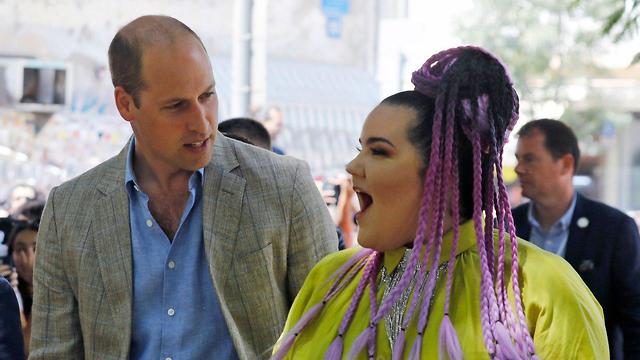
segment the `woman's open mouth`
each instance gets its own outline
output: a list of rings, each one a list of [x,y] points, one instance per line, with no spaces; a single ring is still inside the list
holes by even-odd
[[[373,204],[373,200],[372,196],[367,193],[360,190],[356,189],[356,194],[358,198],[360,206],[360,211],[355,215],[357,220],[359,221],[368,209]]]

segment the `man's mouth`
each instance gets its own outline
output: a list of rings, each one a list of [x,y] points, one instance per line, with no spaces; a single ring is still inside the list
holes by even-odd
[[[196,149],[201,148],[207,145],[209,141],[209,138],[206,139],[201,141],[184,144],[184,146],[189,148]]]

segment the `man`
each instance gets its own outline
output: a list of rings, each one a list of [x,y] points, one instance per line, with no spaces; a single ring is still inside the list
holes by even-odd
[[[270,151],[272,147],[271,144],[271,139],[269,134],[265,127],[258,121],[248,118],[244,118],[233,118],[220,122],[218,126],[218,131],[219,131],[226,136],[257,146]]]
[[[12,287],[5,278],[0,277],[0,360],[9,360],[22,359],[25,357],[24,352],[24,346],[20,320],[20,315],[19,308],[15,293]]]
[[[640,359],[640,280],[640,239],[636,225],[632,219],[620,211],[606,205],[589,199],[574,191],[572,179],[578,164],[580,154],[576,137],[568,126],[557,120],[542,119],[529,122],[520,129],[516,151],[517,165],[515,169],[522,187],[522,195],[532,200],[514,209],[513,214],[518,236],[527,239],[540,247],[563,257],[576,269],[602,306],[606,323],[612,359]]]
[[[279,107],[275,106],[270,106],[266,107],[260,107],[254,111],[255,118],[262,123],[268,132],[271,138],[271,143],[276,142],[275,141],[282,131],[284,124],[282,111]],[[284,155],[284,151],[280,148],[276,146],[272,146],[272,151],[277,154]]]
[[[254,359],[267,356],[283,327],[289,307],[313,264],[337,247],[334,227],[304,162],[280,156],[228,139],[216,132],[218,102],[211,64],[202,43],[194,32],[176,19],[160,16],[145,16],[132,21],[118,32],[108,48],[116,105],[121,116],[132,125],[134,136],[119,155],[51,191],[40,228],[35,271],[32,347],[32,359],[235,359]]]

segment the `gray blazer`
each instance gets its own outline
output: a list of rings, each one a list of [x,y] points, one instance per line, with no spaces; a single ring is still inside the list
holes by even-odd
[[[254,359],[268,356],[283,327],[290,306],[312,266],[324,256],[337,250],[336,231],[325,205],[304,162],[289,157],[276,155],[258,148],[225,138],[218,132],[212,162],[205,169],[203,221],[204,242],[211,275],[233,342],[241,359]],[[33,324],[30,359],[128,359],[132,327],[132,256],[128,198],[124,184],[124,177],[127,147],[117,156],[52,190],[47,203],[40,228],[34,275]]]

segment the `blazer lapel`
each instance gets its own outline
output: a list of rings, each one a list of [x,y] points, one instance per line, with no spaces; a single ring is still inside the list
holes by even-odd
[[[132,254],[128,198],[124,184],[125,163],[127,154],[128,144],[115,159],[112,167],[108,169],[98,186],[98,191],[104,196],[97,200],[95,217],[92,228],[100,271],[105,287],[106,301],[113,312],[116,324],[120,327],[123,341],[122,346],[126,347],[126,353],[128,353],[131,335],[132,313]]]
[[[591,262],[591,269],[580,269],[588,265],[583,264],[583,260],[589,253],[588,249],[589,243],[587,240],[589,221],[584,202],[584,198],[578,193],[575,194],[577,195],[576,204],[572,217],[566,247],[565,258],[577,271],[581,272],[584,270],[591,270],[593,266]]]
[[[229,172],[239,166],[233,146],[218,132],[214,148],[214,156],[212,162],[205,168],[205,175],[203,219],[203,226],[204,242],[213,282],[220,299],[225,298],[222,293],[230,272],[232,262],[236,249],[236,242],[241,216],[242,203],[245,187],[245,180]]]
[[[529,241],[531,229],[531,226],[528,220],[527,215],[529,207],[532,206],[532,202],[529,202],[516,209],[513,214],[514,225],[516,229],[516,235],[521,238],[525,240]]]

